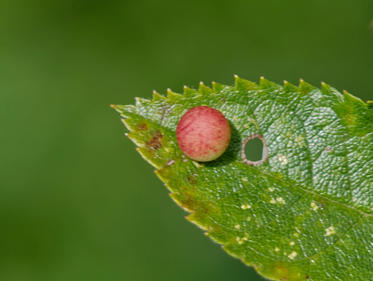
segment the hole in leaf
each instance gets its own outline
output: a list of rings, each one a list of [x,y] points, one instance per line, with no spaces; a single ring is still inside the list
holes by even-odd
[[[241,155],[243,162],[244,162],[249,165],[259,165],[263,163],[267,160],[268,156],[268,149],[266,143],[264,139],[261,135],[257,134],[250,136],[243,141],[241,151]]]
[[[257,138],[255,138],[248,141],[245,146],[245,151],[246,159],[250,160],[251,161],[258,161],[262,159],[263,144],[261,140]]]

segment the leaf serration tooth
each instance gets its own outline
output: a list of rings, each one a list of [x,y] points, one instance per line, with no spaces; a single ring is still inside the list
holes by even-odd
[[[265,90],[266,89],[278,89],[280,87],[277,83],[271,82],[271,81],[264,78],[264,76],[261,76],[259,82],[259,84],[260,88]]]
[[[255,90],[259,89],[259,86],[255,83],[239,77],[238,75],[234,75],[234,80],[235,78],[234,84],[234,88],[237,90],[242,90],[246,91]]]
[[[152,160],[153,156],[154,158],[153,152],[150,152],[149,149],[142,147],[143,145],[139,146],[136,149],[143,159],[147,161],[150,164],[157,169],[161,169],[163,167],[157,163],[158,162]]]
[[[178,205],[187,212],[190,213],[194,212],[193,211],[190,207],[185,204],[184,204],[177,198],[177,194],[173,192],[170,192],[169,195],[176,204]]]
[[[151,103],[151,101],[147,99],[138,97],[135,97],[135,102],[136,106],[144,106],[142,105],[147,104]]]
[[[134,105],[111,105],[111,107],[115,109],[121,116],[127,118],[129,117],[136,112],[136,106]]]
[[[215,93],[217,93],[223,90],[226,86],[222,84],[218,83],[214,81],[212,81],[211,84],[212,84],[212,88]]]
[[[153,99],[151,100],[156,101],[162,101],[166,100],[166,97],[162,95],[155,90],[153,90]]]
[[[284,92],[285,91],[290,92],[294,92],[298,91],[298,89],[295,85],[291,83],[286,80],[284,80],[283,85]]]
[[[144,145],[143,140],[138,136],[134,133],[132,132],[127,133],[126,135],[136,146],[140,147]]]
[[[326,83],[322,81],[321,84],[321,92],[325,94],[330,93],[331,91],[331,86]]]
[[[213,90],[209,87],[205,85],[201,80],[199,84],[198,92],[203,95],[207,95],[213,93]]]
[[[133,130],[133,128],[129,123],[126,118],[121,118],[121,121],[128,130],[131,131]]]
[[[305,95],[309,93],[316,88],[312,85],[306,82],[301,78],[299,80],[299,84],[298,89],[300,93],[301,91],[301,94]]]
[[[190,214],[186,216],[186,219],[191,222],[197,226],[201,229],[205,231],[208,231],[208,227],[209,226],[203,225],[198,217],[198,212],[195,210],[190,213]]]
[[[192,88],[185,85],[184,84],[183,91],[183,95],[188,96],[193,96],[197,94],[198,92],[197,90]]]
[[[183,96],[173,91],[169,88],[168,87],[166,91],[167,95],[167,98],[171,100],[176,100],[181,98]]]

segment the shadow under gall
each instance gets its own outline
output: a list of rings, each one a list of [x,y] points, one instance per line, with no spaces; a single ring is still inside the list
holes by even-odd
[[[208,162],[201,164],[210,167],[214,167],[223,166],[228,164],[234,161],[238,158],[240,158],[241,144],[242,140],[240,135],[236,127],[229,121],[229,122],[231,129],[231,138],[230,143],[227,149],[220,157],[215,160]]]

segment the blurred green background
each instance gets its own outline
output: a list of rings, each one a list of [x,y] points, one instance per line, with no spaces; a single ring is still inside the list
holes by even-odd
[[[261,75],[276,82],[289,81],[297,84],[299,77],[318,86],[322,80],[341,90],[345,89],[364,99],[373,98],[373,0],[367,0],[300,0],[166,1],[20,0],[0,1],[0,188],[0,281],[119,281],[183,281],[262,280],[254,271],[224,253],[219,247],[204,236],[201,230],[182,219],[186,214],[170,200],[164,187],[154,174],[152,169],[136,152],[132,143],[122,135],[125,131],[117,113],[108,106],[112,103],[132,103],[135,96],[150,97],[153,89],[163,92],[169,87],[180,92],[184,84],[197,87],[199,81],[233,83],[233,73],[256,82]]]

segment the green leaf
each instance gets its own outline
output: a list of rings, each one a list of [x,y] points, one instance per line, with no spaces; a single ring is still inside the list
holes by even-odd
[[[138,98],[135,105],[122,105],[112,106],[121,114],[124,123],[129,130],[128,137],[135,142],[141,155],[156,168],[156,173],[171,192],[172,199],[190,213],[188,219],[203,229],[207,236],[223,246],[224,250],[251,266],[264,276],[274,280],[342,280],[373,280],[373,110],[371,106],[346,92],[342,94],[325,83],[319,89],[301,80],[298,87],[286,82],[281,86],[262,78],[258,84],[236,77],[234,87],[213,83],[211,89],[201,83],[197,91],[186,87],[183,95],[168,90],[167,97],[155,93],[152,100]],[[197,163],[187,158],[178,147],[175,132],[178,121],[188,109],[200,105],[206,105],[220,110],[230,122],[232,130],[232,139],[228,150],[217,160],[206,163]],[[268,150],[268,159],[256,166],[245,164],[241,156],[241,145],[246,138],[256,134],[262,136]]]

